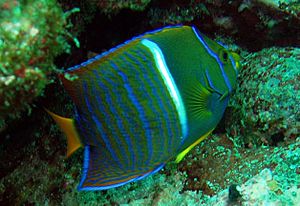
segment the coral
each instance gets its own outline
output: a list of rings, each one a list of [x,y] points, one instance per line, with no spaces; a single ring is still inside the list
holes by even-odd
[[[233,119],[235,123],[230,126],[239,128],[243,136],[247,136],[251,138],[247,143],[264,143],[273,145],[287,138],[295,138],[300,132],[300,108],[299,110],[300,94],[299,82],[300,80],[300,49],[296,48],[277,48],[264,49],[260,52],[248,54],[242,62],[243,66],[239,75],[239,85],[231,100],[231,104],[235,107],[236,112]]]
[[[54,57],[63,52],[68,51],[69,47],[66,40],[70,37],[66,30],[68,24],[66,19],[68,15],[64,13],[55,0],[45,0],[39,1],[35,0],[23,1],[16,1],[0,0],[0,6],[1,10],[0,15],[0,106],[0,118],[3,122],[8,117],[14,118],[20,114],[18,113],[26,108],[30,110],[30,104],[37,96],[41,95],[45,86],[49,81],[46,76],[56,68],[54,64]],[[0,128],[5,123],[0,121]]]
[[[269,168],[264,168],[261,172],[250,179],[244,183],[240,186],[237,186],[237,189],[240,194],[239,199],[233,202],[229,200],[229,193],[227,189],[219,193],[208,201],[209,205],[224,206],[228,205],[228,203],[233,203],[236,205],[250,206],[259,205],[296,205],[300,202],[300,198],[299,179],[294,179],[293,183],[284,186],[288,187],[284,189],[281,185],[286,183],[283,178],[280,183],[276,179],[276,177],[273,173]]]
[[[299,188],[300,184],[300,168],[298,163],[300,159],[300,138],[287,146],[281,147],[263,147],[255,149],[246,149],[239,146],[235,143],[233,148],[228,149],[228,145],[224,144],[224,136],[221,141],[215,137],[206,142],[207,146],[203,145],[195,150],[188,158],[184,164],[187,165],[185,170],[188,174],[187,180],[192,180],[197,176],[197,182],[207,182],[215,195],[209,198],[205,198],[201,205],[215,205],[219,206],[234,205],[241,205],[245,206],[256,205],[297,205],[300,199],[300,192]],[[196,171],[194,165],[200,161],[202,162],[207,161],[206,165]],[[236,194],[233,200],[229,191],[235,186],[240,195]],[[196,184],[191,181],[187,184]],[[213,145],[219,145],[218,148]],[[227,187],[229,189],[221,190],[223,189]],[[204,188],[200,189],[205,192]],[[200,152],[200,148],[204,152]],[[192,173],[193,177],[189,177]]]

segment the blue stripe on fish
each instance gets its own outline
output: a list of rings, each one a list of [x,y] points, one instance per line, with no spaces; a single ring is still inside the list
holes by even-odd
[[[183,133],[182,142],[183,142],[187,136],[187,120],[186,113],[182,99],[172,76],[169,70],[165,61],[164,56],[161,50],[158,45],[151,41],[146,39],[144,39],[140,42],[149,49],[152,53],[155,60],[156,66],[164,80],[165,84],[168,89],[171,96],[172,97],[176,107],[182,128],[182,135]]]
[[[82,138],[81,142],[82,141],[84,144],[88,144],[91,142],[93,142],[92,146],[93,145],[98,145],[101,143],[97,140],[96,136],[97,136],[96,132],[93,128],[91,124],[92,121],[91,120],[89,114],[90,113],[85,102],[88,97],[86,96],[82,96],[82,98],[78,98],[79,104],[80,106],[76,105],[75,114],[75,122],[78,126],[83,137],[90,137],[88,138],[90,139]],[[76,86],[79,86],[74,89],[81,93],[83,89],[82,83],[81,83]]]
[[[155,168],[153,168],[155,169],[149,172],[134,179],[133,181],[136,181],[144,178],[150,175],[154,174],[160,170],[164,167],[165,163],[163,163],[159,165]]]
[[[110,107],[111,111],[113,115],[117,120],[117,124],[120,130],[121,130],[127,144],[127,145],[131,159],[132,164],[132,168],[136,167],[135,166],[135,154],[132,148],[133,148],[133,145],[130,136],[126,131],[126,130],[123,125],[125,124],[126,119],[123,117],[121,115],[117,110],[114,105],[113,100],[112,100],[108,90],[105,86],[101,81],[98,81],[98,84],[103,91],[105,95],[105,99],[106,99]],[[97,70],[94,70],[93,72],[96,78],[96,79],[100,80],[101,78]],[[96,95],[97,100],[99,105],[101,104],[99,97]],[[130,165],[129,158],[128,161],[128,165]],[[117,95],[118,97],[120,96],[118,95]],[[111,87],[114,88],[116,87]]]
[[[87,134],[87,139],[84,139],[86,144],[96,145],[100,147],[103,145],[103,149],[102,150],[103,154],[99,157],[99,162],[103,162],[102,163],[105,169],[101,168],[102,174],[109,174],[114,171],[117,167],[115,162],[112,158],[109,150],[106,149],[104,145],[106,143],[100,143],[96,136],[95,135],[95,133],[91,134]],[[92,132],[92,131],[96,131],[99,129],[95,128],[91,125],[89,124],[93,122],[93,119],[85,120],[81,119],[81,120],[76,121],[84,124],[84,130]],[[97,95],[91,95],[85,91],[85,95],[86,94],[83,98],[83,99],[96,97]],[[117,85],[112,81],[110,81],[109,84],[112,85],[112,88],[115,88]],[[81,117],[84,118],[84,116],[90,117],[92,116],[87,113],[85,113],[85,115]],[[92,76],[86,79],[94,79],[94,75],[91,75]],[[100,89],[101,94],[100,92],[98,95],[103,94]],[[89,99],[90,101],[94,101],[93,99]],[[101,137],[101,135],[96,135],[99,137]],[[101,142],[104,139],[100,139]],[[88,107],[87,110],[89,111]],[[87,84],[86,81],[85,84]],[[92,88],[94,87],[89,87]]]
[[[111,92],[106,94],[106,96],[110,96],[113,94],[116,94],[113,96],[117,98],[113,104],[109,106],[112,106],[121,102],[123,102],[122,107],[123,108],[118,108],[125,111],[129,111],[132,109],[127,105],[129,104],[124,104],[124,100],[122,96],[119,93],[118,87],[120,87],[120,85],[116,85],[116,83],[112,80],[104,75],[102,76],[104,79],[104,80],[110,84],[112,91],[112,93]],[[126,136],[130,139],[127,140],[131,142],[130,151],[132,151],[133,152],[129,155],[132,159],[132,163],[131,167],[134,168],[135,168],[136,160],[139,159],[135,156],[140,156],[138,155],[142,154],[141,149],[140,147],[133,147],[134,143],[130,138],[132,137],[130,135]],[[127,115],[127,113],[124,113],[125,116],[120,117],[123,119],[124,123],[130,124],[130,120],[132,120],[132,117]],[[129,130],[132,135],[133,139],[134,137],[134,128],[132,127],[128,127]],[[132,150],[135,149],[136,149],[136,151]],[[119,113],[121,113],[120,110]]]
[[[218,91],[214,85],[213,84],[210,76],[207,69],[205,71],[205,75],[210,87],[211,88],[217,92],[218,92]],[[221,94],[220,91],[219,93]]]
[[[165,109],[171,108],[172,108],[172,102],[170,101],[166,101],[165,99],[164,103],[167,105],[163,106],[165,108],[164,112],[165,111],[163,114],[165,119],[166,119],[167,128],[169,136],[169,141],[168,146],[169,144],[168,151],[169,155],[171,151],[170,151],[175,143],[174,139],[178,137],[181,134],[180,129],[180,128],[174,125],[174,122],[171,122],[169,116],[166,111],[168,111]],[[150,62],[152,61],[147,61],[147,64],[149,68],[153,71],[155,70],[154,65]],[[158,88],[162,88],[165,87],[164,83],[160,81],[158,81]],[[172,129],[173,128],[176,130],[173,133]],[[162,102],[161,98],[160,100],[160,104]],[[172,128],[171,127],[171,123],[173,127]],[[167,94],[164,95],[167,96]]]
[[[84,129],[83,123],[85,122],[86,125],[86,120],[84,120],[81,116],[79,111],[78,113],[78,109],[76,106],[75,111],[75,122],[77,127],[81,134],[83,134],[85,136],[89,135],[87,134],[87,130],[88,132],[89,130]],[[85,142],[84,142],[85,144],[87,143]]]
[[[86,131],[92,131],[92,130],[86,119],[83,118],[85,117],[80,116],[80,113],[78,112],[75,112],[76,118],[76,125],[81,133],[81,134],[88,135],[88,136],[93,138],[95,143],[97,140],[96,141],[95,136],[94,132],[92,135],[91,133],[87,134]],[[104,150],[102,150],[104,154],[98,158],[102,158],[101,162],[105,168],[109,168],[113,165],[108,165],[107,160],[112,161],[114,160],[108,157],[109,153]],[[109,174],[109,171],[106,171],[102,170],[102,173],[105,174]],[[103,158],[105,155],[106,152],[106,158],[103,159]],[[83,128],[88,128],[86,127],[90,128],[88,130]],[[84,156],[84,159],[86,159],[86,156]],[[75,110],[77,111],[77,109]]]
[[[145,157],[138,159],[142,162],[138,162],[137,165],[148,165],[154,154],[153,153],[153,147],[152,138],[151,131],[150,133],[151,128],[149,124],[149,119],[146,118],[146,108],[144,108],[142,104],[139,101],[138,97],[135,94],[136,102],[138,102],[138,111],[142,112],[143,113],[139,114],[140,118],[144,118],[142,120],[143,126],[145,133],[147,141],[148,153],[146,156],[148,157],[146,159]],[[129,61],[128,56],[129,55],[128,52],[124,52],[122,56],[120,56],[120,60],[125,64],[127,68],[136,68],[136,65],[134,65],[132,61]],[[134,77],[138,80],[142,79],[137,75]],[[141,85],[145,85],[145,82],[141,82],[140,86]],[[132,89],[132,94],[134,94],[135,89]],[[138,68],[134,71],[136,72],[140,71],[138,69],[140,68]],[[128,85],[130,85],[129,80],[127,77],[128,83]],[[137,104],[134,104],[136,108],[137,108]],[[134,63],[138,63],[139,62],[134,62]]]
[[[94,170],[96,169],[94,168],[90,168],[90,167],[95,165],[90,165],[90,162],[96,162],[92,160],[94,158],[98,159],[99,155],[97,152],[95,154],[95,150],[99,152],[99,148],[89,146],[85,146],[84,155],[85,157],[83,165],[83,173],[82,178],[78,187],[78,190],[89,190],[106,189],[112,188],[126,184],[130,182],[138,180],[155,173],[161,169],[164,165],[165,163],[158,164],[154,169],[150,170],[146,168],[143,168],[147,170],[147,172],[143,172],[140,176],[137,176],[131,179],[130,178],[132,175],[141,173],[138,170],[133,173],[129,172],[128,175],[123,176],[119,177],[115,176],[116,177],[112,177],[113,172],[107,175],[103,175],[103,173],[98,173],[94,175],[89,174],[89,171]],[[82,188],[82,186],[85,182],[87,183],[91,183],[93,184],[98,183],[102,185],[108,184],[110,185],[108,186],[89,187],[89,186]],[[129,180],[122,182],[121,181],[128,178],[130,179]],[[112,182],[121,182],[114,184],[110,184]],[[94,157],[90,155],[94,153]],[[105,168],[99,168],[101,170]],[[87,177],[89,177],[88,179],[87,181]],[[91,151],[94,150],[94,152]]]
[[[134,178],[127,181],[109,185],[105,186],[83,186],[87,178],[89,169],[90,153],[90,145],[89,147],[88,145],[84,147],[84,155],[86,158],[84,159],[83,166],[82,177],[77,189],[80,191],[84,190],[85,191],[89,191],[104,190],[120,186],[124,185],[128,183],[136,181],[144,178],[157,172],[162,169],[165,164],[164,163],[160,164],[153,169],[153,170],[146,173],[140,176],[138,176]],[[109,183],[111,181],[105,181],[105,182],[101,182],[102,184],[106,182],[106,184],[108,182]],[[125,178],[123,177],[118,179],[121,180]],[[99,179],[94,182],[96,182],[102,179]]]
[[[125,182],[120,183],[121,185],[129,183],[133,181],[136,181],[144,178],[159,171],[165,164],[166,163],[161,163],[163,164],[160,164],[155,168],[151,171],[144,174],[133,179],[129,180]],[[111,182],[112,181],[116,181],[128,178],[129,177],[131,176],[129,175],[127,176],[125,176],[121,178],[111,178],[107,180],[101,180],[101,182],[102,184]],[[116,185],[112,185],[114,186],[108,186],[108,189],[112,187],[116,187]],[[94,181],[95,182],[99,181],[99,179]]]
[[[149,130],[150,128],[146,118],[146,116],[143,109],[135,95],[133,90],[129,84],[129,82],[128,78],[118,67],[113,61],[110,61],[110,65],[114,68],[121,77],[123,81],[124,86],[127,91],[129,99],[131,100],[137,110],[139,114],[139,116],[143,124],[143,125],[147,140],[148,152],[148,159],[146,160],[146,164],[151,159],[153,150],[151,134]],[[123,61],[127,61],[124,58],[123,59]],[[120,57],[121,58],[122,60],[122,57]]]
[[[81,180],[77,188],[79,191],[83,189],[85,190],[87,188],[83,187],[85,188],[82,187],[87,177],[87,175],[89,168],[89,164],[90,154],[89,147],[91,146],[87,145],[85,146],[84,147],[84,155],[83,168]]]
[[[125,54],[130,60],[136,64],[141,71],[141,72],[143,79],[141,79],[141,77],[136,78],[141,81],[140,82],[141,86],[142,84],[146,85],[148,83],[149,87],[150,86],[152,94],[153,94],[151,98],[148,93],[148,92],[145,91],[145,95],[146,95],[149,102],[146,106],[151,108],[149,109],[156,114],[160,113],[158,112],[162,112],[164,113],[166,111],[158,111],[155,107],[156,104],[154,104],[153,99],[154,97],[156,101],[158,97],[158,95],[156,91],[158,89],[154,88],[154,85],[150,79],[146,74],[147,73],[146,69],[142,63],[135,57],[127,52],[124,52],[124,56]],[[164,148],[166,146],[164,143],[163,138],[161,138],[162,142],[160,148]],[[163,130],[160,124],[160,130],[159,128],[160,134],[162,137],[163,135]],[[163,150],[159,150],[159,156],[161,156],[163,152]],[[138,52],[133,50],[133,51],[136,55]],[[159,102],[159,105],[161,105],[161,102]],[[128,63],[127,66],[130,66]],[[140,58],[142,57],[140,56],[139,56]],[[157,82],[158,81],[154,82],[157,83]],[[160,106],[159,109],[161,109]],[[133,66],[132,64],[131,66]],[[157,79],[156,77],[155,79]]]
[[[84,100],[85,104],[82,104],[86,106],[88,111],[89,111],[90,114],[92,114],[92,109],[89,103],[89,101],[87,97],[88,96],[84,96]],[[91,135],[91,139],[92,138],[95,145],[101,145],[101,144],[97,138],[96,139],[96,135],[95,133]],[[86,126],[89,130],[87,131],[95,131],[92,128],[91,124],[90,126],[90,121],[89,121],[85,119],[84,118],[85,122],[84,120],[85,124],[85,128]],[[86,82],[83,82],[82,86],[85,92],[86,92],[87,88]],[[83,119],[82,117],[81,119]],[[82,122],[81,120],[80,122]]]
[[[120,139],[120,135],[116,132],[119,131],[125,131],[123,126],[123,122],[120,120],[122,119],[116,111],[113,105],[110,95],[107,95],[108,91],[104,84],[100,81],[96,81],[98,86],[100,86],[101,91],[103,91],[106,95],[105,94],[105,99],[108,103],[110,105],[109,109],[111,114],[106,114],[108,113],[102,114],[104,119],[107,124],[117,128],[113,129],[112,132],[113,137],[116,141],[117,145],[121,151],[122,158],[123,157],[126,161],[129,166],[129,159],[125,157],[127,157],[128,156],[123,145],[124,145],[122,141]],[[104,102],[100,100],[100,96],[97,92],[96,88],[95,81],[92,81],[92,78],[91,81],[92,94],[96,99],[96,104],[97,102],[96,108],[100,111],[107,111],[104,106]],[[125,134],[125,140],[127,144],[126,146],[131,149],[132,145],[129,139],[128,138],[128,134]],[[94,80],[99,80],[101,79],[99,75],[95,69],[93,72],[95,76]],[[112,118],[116,118],[117,122],[116,126]],[[128,151],[131,153],[132,151],[133,150]],[[118,128],[119,130],[116,129]]]
[[[169,146],[167,151],[169,154],[172,147],[171,148],[172,139],[175,138],[175,134],[173,133],[171,128],[170,125],[171,124],[170,119],[168,114],[167,116],[167,108],[171,108],[170,102],[169,101],[165,101],[165,104],[168,104],[168,106],[164,106],[163,101],[159,94],[157,93],[157,89],[153,87],[155,82],[158,88],[162,88],[166,86],[160,81],[158,81],[152,82],[153,78],[150,79],[147,72],[148,72],[146,68],[144,66],[140,67],[143,69],[143,76],[146,81],[152,83],[148,83],[152,86],[152,92],[154,97],[157,99],[158,105],[161,110],[160,112],[163,114],[163,118],[165,119],[165,122],[167,129],[168,134],[167,134],[170,138],[169,137],[168,144]],[[155,69],[152,64],[151,61],[148,60],[146,54],[144,54],[142,50],[135,50],[133,51],[137,54],[142,58],[143,62],[147,63],[148,69],[149,70],[153,72]],[[161,127],[160,130],[161,136],[165,134],[163,134],[163,130]],[[158,80],[158,78],[155,78],[155,80]],[[164,152],[164,150],[161,150],[161,152]]]
[[[95,184],[93,183],[101,182],[101,184],[110,183],[108,182],[116,181],[120,181],[128,178],[132,176],[132,174],[126,176],[111,178],[113,177],[109,177],[104,179],[102,174],[99,174],[91,177],[94,179],[90,179],[89,182]],[[158,171],[155,170],[150,172],[145,172],[147,173],[143,174],[142,175],[137,177],[137,178],[134,178],[134,182],[138,178],[144,178],[144,177],[154,173]],[[127,183],[132,181],[133,180],[129,180],[122,183]],[[140,173],[139,171],[135,171],[135,173]],[[165,165],[163,164],[165,163],[161,164],[161,165]],[[98,177],[100,178],[97,178]]]
[[[202,37],[200,33],[193,27],[192,28],[196,36],[202,44],[206,50],[211,56],[215,58],[218,64],[225,82],[229,91],[232,91],[232,88],[229,80],[224,70],[223,65],[223,64],[219,58],[218,55],[213,52],[206,43],[204,39]]]
[[[218,44],[227,49],[228,49],[228,46],[223,44],[222,42],[218,41],[216,41]]]
[[[123,168],[123,166],[117,156],[111,145],[111,144],[108,138],[104,132],[103,131],[103,127],[101,123],[98,119],[94,114],[94,111],[91,105],[90,104],[89,99],[88,101],[87,96],[85,96],[85,102],[87,107],[89,111],[93,121],[96,125],[97,126],[97,130],[100,134],[106,146],[106,147],[110,153],[112,157],[121,168]],[[86,82],[83,82],[83,88],[86,94],[88,93],[87,89],[87,85]]]
[[[138,161],[142,156],[143,158],[143,154],[140,145],[136,146],[136,144],[140,144],[140,142],[135,141],[131,141],[132,143],[130,150],[133,152],[130,155],[132,159],[131,170],[132,168],[132,170],[136,168],[136,165],[139,165]],[[131,111],[131,113],[133,113],[128,103],[125,103],[124,98],[119,92],[120,92],[120,85],[116,85],[112,87],[114,96],[115,96],[117,97],[117,101],[113,104],[117,104],[123,102],[119,112],[121,113],[121,110],[127,111]],[[125,112],[125,117],[122,117],[123,121],[127,121],[128,126],[133,121],[132,116],[127,116]],[[135,138],[135,132],[133,127],[129,126],[128,128],[133,138]],[[105,80],[109,82],[111,82],[113,81],[108,78],[107,79],[104,75]],[[114,68],[114,72],[119,71],[115,68],[113,67]],[[108,66],[112,67],[113,66],[109,63]],[[123,84],[122,82],[122,87],[124,87]],[[131,136],[128,135],[129,139]],[[112,95],[110,92],[109,95]],[[118,76],[122,77],[119,75],[118,75]]]

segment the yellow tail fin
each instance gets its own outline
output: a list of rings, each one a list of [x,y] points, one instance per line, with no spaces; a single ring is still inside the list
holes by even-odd
[[[78,133],[75,127],[74,120],[69,118],[62,117],[58,115],[54,114],[54,113],[46,109],[45,109],[48,114],[53,118],[60,128],[65,134],[67,138],[67,157],[70,157],[76,150],[82,146]]]

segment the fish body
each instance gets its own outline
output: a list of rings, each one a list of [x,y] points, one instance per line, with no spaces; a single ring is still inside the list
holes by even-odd
[[[61,79],[66,90],[74,101],[76,108],[73,122],[74,128],[69,130],[74,130],[76,134],[68,137],[75,136],[84,147],[84,154],[83,175],[78,190],[103,190],[123,185],[143,178],[158,171],[171,159],[177,156],[176,162],[179,162],[190,149],[211,133],[221,119],[228,102],[230,93],[235,86],[238,70],[238,57],[219,44],[202,35],[195,27],[183,26],[172,26],[146,33],[89,60],[66,71],[67,75],[76,75],[77,79],[70,81],[61,74]],[[57,121],[61,118],[52,113],[53,118]],[[62,123],[61,128],[66,131]]]

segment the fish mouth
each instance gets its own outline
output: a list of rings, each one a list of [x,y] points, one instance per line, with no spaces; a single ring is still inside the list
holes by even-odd
[[[222,95],[221,94],[219,100],[221,101],[227,98],[230,94],[230,93],[231,92],[227,91]]]

